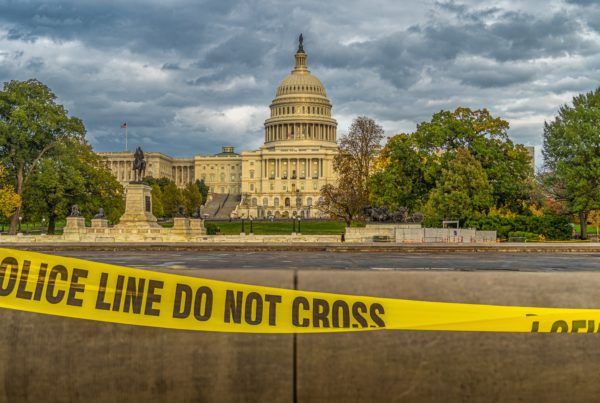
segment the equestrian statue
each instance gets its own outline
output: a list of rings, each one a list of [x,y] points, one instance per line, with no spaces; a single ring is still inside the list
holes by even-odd
[[[134,154],[133,168],[134,172],[134,182],[140,183],[145,176],[146,162],[144,158],[144,154],[140,146],[138,146]]]

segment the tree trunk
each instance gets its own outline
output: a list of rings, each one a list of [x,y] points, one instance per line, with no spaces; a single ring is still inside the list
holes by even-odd
[[[582,240],[586,240],[588,239],[587,234],[587,225],[588,211],[582,211],[579,213],[580,223],[580,232],[581,238]]]
[[[11,216],[9,231],[8,230],[8,235],[16,235],[19,221],[19,217],[21,209],[21,207],[19,206],[12,217]]]
[[[17,227],[19,223],[19,217],[21,213],[23,198],[22,200],[23,188],[23,167],[17,169],[17,187],[16,192],[21,198],[21,203],[15,212],[15,213],[11,218],[10,226],[8,234],[11,235],[16,235],[17,231]]]
[[[54,235],[55,231],[56,221],[56,216],[53,214],[51,214],[48,219],[48,223],[47,234],[50,235]]]

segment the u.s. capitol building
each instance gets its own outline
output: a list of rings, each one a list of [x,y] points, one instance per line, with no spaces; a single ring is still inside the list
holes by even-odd
[[[170,178],[181,187],[198,179],[203,180],[210,189],[211,204],[219,206],[214,212],[220,216],[247,217],[317,217],[322,214],[315,208],[321,187],[336,180],[332,165],[333,157],[337,153],[336,134],[337,122],[332,117],[332,105],[320,80],[307,69],[307,57],[301,41],[295,56],[295,66],[291,73],[281,81],[270,107],[270,116],[265,122],[264,145],[257,150],[235,153],[233,147],[225,146],[218,155],[198,155],[188,158],[175,158],[156,152],[146,152],[147,176]],[[116,178],[125,186],[133,177],[132,164],[134,155],[129,152],[108,152],[99,154],[104,157]]]

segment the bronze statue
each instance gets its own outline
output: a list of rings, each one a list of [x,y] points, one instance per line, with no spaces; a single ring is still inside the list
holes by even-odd
[[[187,217],[186,210],[185,212],[185,207],[183,205],[179,205],[177,209],[176,216],[177,217]]]
[[[81,217],[81,214],[79,209],[77,205],[72,205],[70,215],[70,217]]]
[[[303,44],[303,37],[302,32],[299,37],[299,44],[298,53],[302,52],[303,53],[304,53]]]
[[[403,206],[398,208],[394,211],[390,211],[387,206],[366,206],[363,210],[363,214],[369,222],[386,222],[401,223],[418,224],[422,223],[424,217],[422,213],[418,212],[411,214],[409,213],[409,209]]]
[[[141,182],[145,175],[146,163],[142,149],[138,146],[134,154],[133,171],[134,169],[134,182]]]

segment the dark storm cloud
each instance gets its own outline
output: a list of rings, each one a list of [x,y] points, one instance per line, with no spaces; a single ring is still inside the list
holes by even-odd
[[[262,143],[262,126],[278,83],[292,68],[297,35],[303,31],[310,69],[324,82],[342,133],[355,115],[370,115],[381,122],[389,134],[414,129],[415,125],[441,109],[453,109],[458,106],[485,107],[510,121],[515,140],[540,146],[543,123],[577,92],[592,90],[597,83],[600,61],[599,51],[600,9],[597,2],[580,0],[487,3],[468,1],[428,1],[409,4],[384,0],[336,2],[309,0],[298,3],[253,0],[239,1],[117,1],[89,2],[72,0],[16,2],[0,0],[0,81],[36,77],[49,85],[71,112],[85,120],[91,142],[97,150],[116,150],[122,147],[123,133],[118,129],[121,121],[128,121],[130,142],[170,154],[187,156],[218,151],[223,142],[248,150]]]

